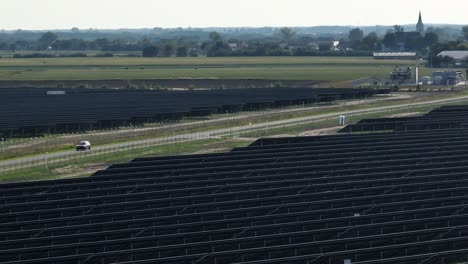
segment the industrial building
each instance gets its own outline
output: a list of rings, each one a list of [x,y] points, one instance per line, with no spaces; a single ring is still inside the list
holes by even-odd
[[[374,52],[373,55],[374,59],[386,59],[405,60],[416,60],[416,52]]]
[[[462,71],[435,71],[437,72],[433,72],[433,77],[432,77],[434,86],[435,85],[456,85],[466,80],[466,78]]]
[[[393,71],[390,74],[390,79],[391,83],[400,85],[403,84],[408,84],[411,82],[412,78],[412,71],[411,67],[395,67]]]
[[[439,57],[448,57],[452,59],[455,66],[464,66],[468,67],[468,51],[461,50],[457,50],[455,51],[443,51],[438,54]]]

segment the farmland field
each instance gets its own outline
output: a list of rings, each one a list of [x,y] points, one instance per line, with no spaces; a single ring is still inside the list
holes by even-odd
[[[392,69],[396,65],[415,67],[417,61],[376,60],[369,57],[264,57],[192,58],[126,58],[122,57],[106,58],[90,58],[52,58],[22,59],[4,58],[0,59],[0,80],[66,80],[139,79],[170,79],[193,78],[244,79],[293,80],[316,80],[325,83],[337,83],[365,77],[371,77],[384,78]],[[429,69],[422,68],[422,75],[429,74]]]

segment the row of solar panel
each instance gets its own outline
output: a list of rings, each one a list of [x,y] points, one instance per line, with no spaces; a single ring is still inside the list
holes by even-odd
[[[47,95],[47,89],[0,89],[0,95],[4,101],[0,106],[1,115],[0,122],[0,132],[6,133],[20,130],[21,132],[38,129],[48,131],[67,130],[91,128],[99,128],[115,125],[108,121],[123,122],[136,123],[140,122],[161,120],[169,118],[178,118],[190,115],[205,115],[245,110],[254,110],[271,107],[355,98],[373,95],[376,91],[368,89],[348,89],[273,88],[269,89],[237,89],[215,90],[173,91],[123,90],[99,90],[75,89],[68,93],[61,95]]]
[[[437,129],[446,128],[455,128],[466,127],[468,124],[468,108],[465,106],[446,106],[444,107],[438,108],[422,116],[410,117],[386,118],[364,119],[355,124],[351,124],[340,130],[340,132],[354,132],[377,131],[383,131],[402,130],[406,131],[411,130]]]
[[[249,146],[226,153],[181,156],[140,158],[125,164],[117,164],[88,178],[9,184],[0,185],[0,249],[0,262],[5,263],[342,263],[348,259],[355,263],[449,263],[466,259],[468,251],[468,221],[467,190],[468,129],[459,128],[386,133],[313,137],[262,139]]]

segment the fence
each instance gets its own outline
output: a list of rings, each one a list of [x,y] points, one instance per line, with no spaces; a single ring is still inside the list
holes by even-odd
[[[53,164],[62,163],[76,163],[86,158],[120,152],[130,151],[143,148],[201,140],[225,137],[230,138],[241,136],[243,134],[258,131],[265,131],[265,134],[274,129],[290,127],[309,124],[328,120],[337,119],[339,115],[353,116],[401,110],[417,107],[428,106],[434,106],[459,102],[468,100],[468,96],[463,97],[425,102],[399,105],[393,106],[377,107],[369,109],[348,111],[344,111],[341,113],[334,113],[315,116],[296,118],[285,120],[266,122],[235,127],[198,132],[180,134],[150,139],[139,140],[94,148],[90,151],[72,151],[49,154],[35,157],[0,162],[0,173],[8,172],[31,167],[42,166],[47,167]]]

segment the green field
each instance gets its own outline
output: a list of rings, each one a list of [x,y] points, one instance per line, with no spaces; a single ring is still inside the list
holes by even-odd
[[[169,79],[192,78],[243,79],[294,80],[312,80],[335,83],[352,80],[364,77],[374,77],[381,78],[386,77],[395,65],[415,67],[417,61],[376,60],[369,57],[273,57],[209,58],[141,58],[116,57],[112,58],[89,58],[58,58],[20,59],[4,58],[0,59],[0,80],[87,80],[120,79],[130,80],[135,79]],[[422,68],[422,75],[428,75],[432,69]]]

